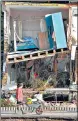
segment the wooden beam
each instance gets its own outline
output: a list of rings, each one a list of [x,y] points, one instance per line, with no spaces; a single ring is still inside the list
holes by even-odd
[[[55,56],[55,54],[69,53],[71,52],[67,49],[67,50],[62,49],[58,49],[54,51],[52,50],[51,50],[37,51],[28,53],[24,52],[26,53],[12,54],[8,54],[6,59],[7,63],[16,63],[25,61],[38,59],[43,58]]]
[[[25,2],[5,2],[6,7],[7,6],[11,5],[15,5],[20,6],[18,5],[25,6],[32,6],[36,7],[41,6],[46,6],[44,7],[48,6],[49,8],[49,6],[53,7],[51,6],[55,7],[68,8],[69,8],[69,5],[68,4],[64,4],[52,3],[37,3]]]

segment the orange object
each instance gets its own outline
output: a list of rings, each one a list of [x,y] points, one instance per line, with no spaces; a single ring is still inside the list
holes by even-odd
[[[48,49],[49,49],[49,45],[48,34],[47,32],[40,32],[38,33],[39,43],[39,47],[41,50]]]
[[[23,92],[22,87],[18,87],[16,91],[16,97],[17,101],[22,102],[23,100]]]

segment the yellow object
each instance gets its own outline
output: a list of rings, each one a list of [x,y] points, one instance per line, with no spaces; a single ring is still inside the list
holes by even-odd
[[[27,98],[27,104],[32,104],[32,98]]]
[[[3,74],[2,84],[3,86],[7,84],[7,74],[6,72],[4,76]]]
[[[65,4],[58,4],[52,3],[54,4],[50,3],[31,3],[27,2],[29,3],[25,2],[5,2],[5,5],[16,5],[21,6],[19,5],[26,6],[37,6],[35,7],[42,6],[49,6],[53,7],[51,6],[56,7],[69,8],[69,5]]]

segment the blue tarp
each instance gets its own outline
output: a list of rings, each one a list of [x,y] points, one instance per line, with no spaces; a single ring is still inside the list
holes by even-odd
[[[25,37],[23,38],[24,42],[21,42],[17,44],[17,51],[20,50],[27,50],[38,49],[37,40],[34,39],[30,37]]]

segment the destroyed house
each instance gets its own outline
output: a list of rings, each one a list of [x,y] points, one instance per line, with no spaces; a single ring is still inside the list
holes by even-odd
[[[72,19],[72,14],[73,8],[72,10],[72,5],[68,4],[59,4],[42,2],[36,3],[38,2],[3,2],[3,7],[2,9],[4,13],[4,54],[6,55],[6,59],[4,59],[4,72],[5,70],[5,65],[7,65],[7,84],[10,84],[10,82],[16,82],[17,80],[17,76],[18,70],[21,71],[18,68],[18,64],[19,66],[23,64],[22,71],[24,66],[25,70],[26,70],[27,70],[27,67],[31,68],[32,62],[28,65],[24,62],[29,62],[32,60],[44,58],[49,57],[54,57],[59,54],[60,58],[64,56],[67,56],[63,64],[62,62],[62,67],[59,63],[58,65],[58,69],[59,68],[64,71],[66,66],[65,64],[69,62],[70,59],[69,56],[70,55],[72,46],[70,37],[71,33]],[[57,62],[54,61],[55,64],[51,67],[55,69],[53,70],[57,70],[57,66],[56,68]],[[26,71],[25,72],[25,78],[27,81],[27,71]],[[59,62],[61,61],[59,58]],[[24,73],[23,72],[19,72],[22,73]]]

